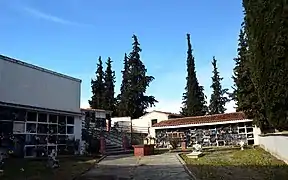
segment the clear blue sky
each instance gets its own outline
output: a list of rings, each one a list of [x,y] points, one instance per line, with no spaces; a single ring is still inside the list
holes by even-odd
[[[221,76],[225,77],[222,86],[230,88],[232,84],[231,76],[234,63],[233,59],[236,55],[238,35],[243,14],[240,0],[138,0],[107,0],[103,1],[87,0],[0,0],[0,22],[1,26],[0,33],[0,54],[12,57],[59,72],[83,79],[82,86],[81,102],[82,106],[87,106],[87,100],[91,97],[90,81],[95,74],[97,60],[100,54],[105,61],[109,55],[113,61],[113,67],[116,72],[116,90],[118,94],[121,81],[121,70],[123,66],[123,58],[125,52],[129,53],[131,49],[132,37],[133,32],[138,36],[142,50],[141,57],[147,68],[149,75],[153,75],[155,79],[148,90],[149,94],[154,95],[159,101],[155,109],[176,112],[180,109],[182,94],[184,92],[186,72],[186,54],[187,48],[186,33],[190,33],[195,57],[197,74],[200,84],[204,86],[206,95],[210,98],[211,91],[210,87],[211,83],[212,67],[211,63],[212,57],[216,56]]]

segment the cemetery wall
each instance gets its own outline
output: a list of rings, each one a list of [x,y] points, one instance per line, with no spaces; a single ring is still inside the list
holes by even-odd
[[[288,133],[286,134],[282,134],[274,133],[276,134],[271,134],[259,135],[259,142],[260,146],[273,155],[278,158],[284,161],[288,164]]]

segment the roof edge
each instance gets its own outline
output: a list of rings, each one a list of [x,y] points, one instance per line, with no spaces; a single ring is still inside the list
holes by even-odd
[[[80,79],[76,78],[60,73],[47,69],[28,63],[6,56],[0,54],[0,59],[13,63],[24,66],[40,71],[48,73],[54,75],[61,77],[81,83],[83,81]]]

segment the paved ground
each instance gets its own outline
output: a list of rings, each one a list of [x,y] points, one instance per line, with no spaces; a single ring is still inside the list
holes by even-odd
[[[187,180],[191,179],[184,169],[184,168],[177,158],[176,154],[166,153],[164,154],[156,155],[139,158],[129,155],[108,156],[103,160],[94,168],[79,179],[82,180],[95,180],[99,179],[104,180],[161,180],[176,180]]]

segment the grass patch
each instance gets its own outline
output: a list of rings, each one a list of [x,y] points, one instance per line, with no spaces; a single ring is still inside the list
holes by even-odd
[[[189,159],[185,154],[181,154],[181,156],[186,163],[188,168],[195,174],[197,178],[201,179],[210,180],[240,180],[244,179],[263,180],[271,180],[286,179],[288,176],[288,166],[284,162],[277,159],[271,155],[267,152],[260,148],[253,149],[246,149],[243,151],[230,149],[218,151],[212,151],[204,152],[204,156],[200,158],[196,159]]]
[[[99,158],[85,157],[72,157],[68,158],[60,158],[60,168],[55,169],[51,169],[46,167],[47,160],[20,159],[8,159],[6,163],[5,162],[4,172],[0,178],[2,180],[70,180],[79,174],[83,172],[93,165]],[[24,173],[19,169],[24,168]]]

